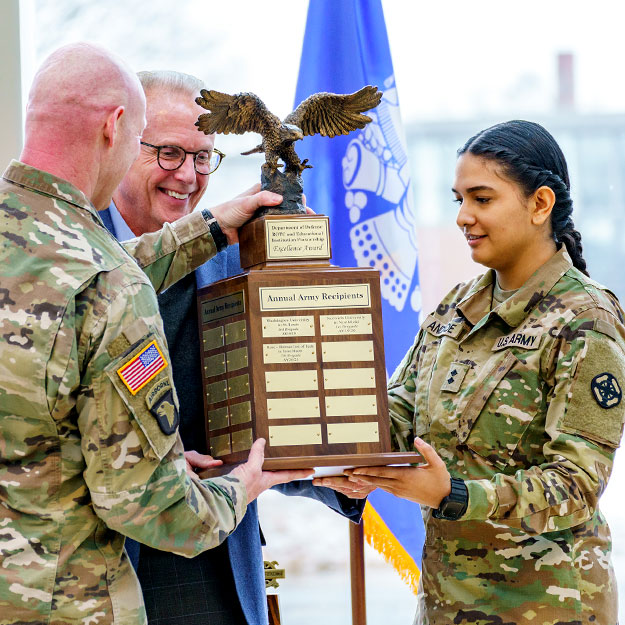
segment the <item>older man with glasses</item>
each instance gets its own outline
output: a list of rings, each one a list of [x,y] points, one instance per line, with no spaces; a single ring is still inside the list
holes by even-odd
[[[203,84],[199,79],[185,74],[161,71],[138,73],[147,101],[147,121],[139,156],[114,194],[111,206],[100,214],[104,222],[117,238],[122,240],[160,229],[164,222],[173,221],[194,210],[205,192],[210,174],[218,168],[225,155],[214,148],[215,136],[199,133],[194,124],[202,110],[194,101]],[[255,501],[249,506],[240,527],[218,547],[190,560],[133,543],[126,546],[136,566],[143,591],[150,625],[194,625],[198,624],[263,625],[268,621],[265,593],[261,537],[256,506]],[[212,461],[206,453],[196,302],[197,288],[240,272],[238,245],[224,247],[222,251],[210,261],[160,295],[158,299],[172,361],[173,376],[180,402],[180,433],[185,447],[187,459],[194,467],[208,467]],[[363,501],[352,500],[327,488],[313,487],[310,481],[301,481],[281,490],[286,494],[311,497],[319,500],[352,520],[359,520],[364,505]],[[251,195],[258,191],[256,186],[245,193]],[[219,229],[214,234],[219,248]]]

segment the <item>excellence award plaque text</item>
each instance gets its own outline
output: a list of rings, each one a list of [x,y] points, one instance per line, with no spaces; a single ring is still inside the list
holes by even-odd
[[[418,453],[391,453],[383,342],[379,274],[376,270],[363,268],[345,269],[330,266],[329,226],[327,216],[295,215],[265,215],[246,225],[240,232],[241,264],[247,270],[240,275],[215,283],[198,291],[198,309],[203,358],[206,431],[209,453],[228,465],[245,461],[253,441],[260,436],[266,439],[264,469],[333,467],[326,474],[346,466],[384,465],[419,461]]]

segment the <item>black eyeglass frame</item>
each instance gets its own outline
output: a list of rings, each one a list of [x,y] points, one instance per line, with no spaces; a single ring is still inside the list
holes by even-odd
[[[160,168],[166,171],[174,171],[180,168],[186,160],[187,155],[192,155],[193,157],[194,170],[201,175],[211,175],[217,170],[226,156],[227,155],[214,147],[210,152],[218,154],[220,158],[216,166],[213,170],[206,173],[198,171],[196,164],[196,159],[199,154],[203,152],[209,152],[208,150],[201,150],[196,152],[188,151],[179,146],[173,145],[162,145],[158,146],[140,140],[140,144],[155,149],[157,152],[157,162]],[[184,157],[176,167],[170,168],[163,167],[160,161],[160,153],[162,148],[173,148],[180,150],[184,153]]]

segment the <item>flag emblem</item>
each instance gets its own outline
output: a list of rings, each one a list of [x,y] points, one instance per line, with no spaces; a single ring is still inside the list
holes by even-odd
[[[146,384],[151,380],[162,370],[167,367],[167,363],[164,358],[155,340],[150,343],[127,363],[117,370],[119,376],[130,392],[134,395]]]

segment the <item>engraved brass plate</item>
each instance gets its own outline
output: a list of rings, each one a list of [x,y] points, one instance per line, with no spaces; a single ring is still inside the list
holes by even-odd
[[[292,218],[288,219],[273,219],[265,221],[266,245],[267,259],[286,259],[311,258],[330,259],[328,219],[316,218],[312,219],[300,218]]]
[[[249,385],[249,377],[248,373],[243,375],[238,376],[228,379],[228,395],[230,398],[234,398],[242,396],[249,394],[250,390]]]
[[[223,353],[219,353],[212,356],[205,357],[204,361],[204,365],[205,375],[209,377],[211,376],[220,375],[226,372],[225,358]]]
[[[227,385],[226,380],[221,380],[214,383],[208,384],[206,389],[207,395],[207,399],[209,404],[217,403],[226,400],[228,396],[227,393]]]
[[[229,454],[231,451],[230,442],[230,438],[229,434],[219,436],[211,437],[210,442],[211,455],[214,457],[218,457],[222,455]]]
[[[201,306],[202,322],[207,323],[235,315],[242,314],[245,310],[243,291],[239,291],[228,295],[212,299],[202,301]]]
[[[345,443],[379,442],[378,422],[367,422],[365,423],[339,423],[327,425],[328,443],[332,444]]]
[[[322,342],[322,360],[325,362],[336,362],[349,361],[353,362],[366,361],[374,361],[374,356],[373,341],[337,341],[335,342]]]
[[[371,314],[346,314],[344,315],[320,315],[320,323],[321,335],[325,336],[328,335],[372,334],[372,318]]]
[[[283,398],[275,399],[267,398],[268,419],[297,418],[320,418],[319,398],[315,397],[304,397],[302,398]]]
[[[324,384],[324,388],[329,389],[371,388],[375,388],[375,368],[356,368],[354,369],[326,369],[323,374]]]
[[[230,420],[232,425],[240,424],[247,422],[251,420],[251,405],[249,401],[239,403],[235,404],[231,404],[230,409]]]
[[[326,412],[327,416],[344,416],[367,415],[377,415],[377,406],[376,395],[350,395],[348,396],[342,396],[326,397]]]
[[[263,345],[263,353],[264,363],[268,364],[277,363],[303,363],[316,362],[317,358],[316,351],[316,345],[313,343],[273,343]]]
[[[262,317],[262,337],[306,337],[315,335],[314,318],[311,316],[280,316],[276,317]]]
[[[314,370],[304,370],[300,371],[270,371],[265,372],[266,380],[266,388],[267,392],[289,391],[299,391],[318,390],[318,385],[317,372]]]
[[[260,304],[261,311],[351,308],[357,307],[362,308],[370,308],[370,291],[368,283],[367,284],[305,286],[263,287],[259,288]]]
[[[212,431],[229,427],[228,426],[228,408],[226,407],[210,410],[208,413],[208,417],[209,431]]]
[[[218,327],[210,329],[203,330],[203,341],[204,351],[208,351],[216,348],[223,347],[224,343],[224,335],[222,326],[218,326]]]
[[[246,368],[248,365],[248,354],[247,347],[244,347],[236,349],[227,352],[226,357],[226,362],[228,371],[234,371],[240,369]]]
[[[322,444],[321,433],[321,426],[318,424],[305,424],[303,425],[275,426],[269,426],[269,443],[271,447],[282,446],[297,445]]]
[[[246,328],[246,320],[241,320],[233,323],[226,324],[225,329],[225,340],[226,346],[237,342],[243,341],[247,339]]]
[[[252,434],[252,430],[253,429],[249,428],[241,431],[232,432],[232,451],[234,452],[245,451],[250,449],[252,445],[253,441]]]

